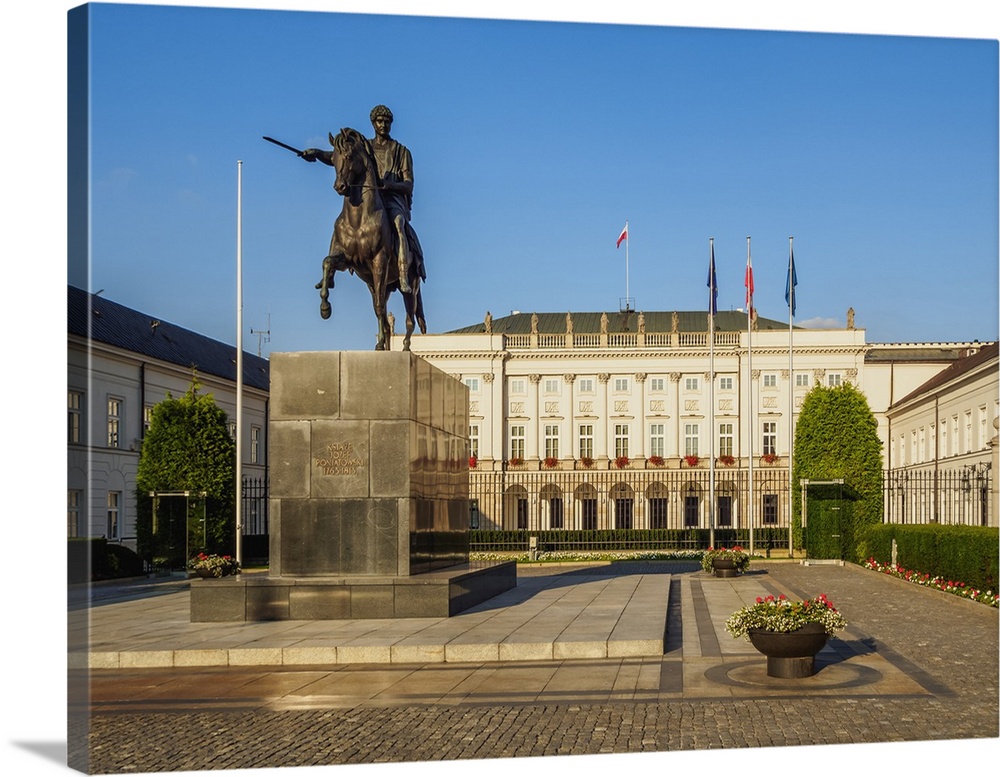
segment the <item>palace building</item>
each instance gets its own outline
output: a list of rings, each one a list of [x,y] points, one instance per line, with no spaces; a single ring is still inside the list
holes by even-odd
[[[849,382],[865,394],[878,422],[887,474],[917,465],[908,443],[913,433],[900,427],[915,392],[970,356],[990,350],[977,343],[869,343],[850,310],[844,329],[789,329],[789,323],[757,317],[749,328],[746,313],[732,310],[715,314],[710,337],[707,312],[514,313],[441,334],[413,335],[411,350],[468,386],[473,525],[485,529],[710,528],[789,527],[789,456],[797,413],[806,394],[817,383],[828,386]],[[974,434],[947,438],[963,462],[975,460],[989,474],[998,408],[996,369],[980,368],[977,387],[948,407],[949,423],[971,424]],[[971,522],[996,524],[995,492]],[[894,520],[892,505],[887,502],[887,520]],[[925,434],[938,433],[924,420]]]

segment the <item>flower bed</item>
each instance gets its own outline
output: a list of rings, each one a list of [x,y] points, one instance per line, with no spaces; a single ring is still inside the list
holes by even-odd
[[[641,560],[684,560],[697,561],[701,555],[700,551],[591,551],[560,551],[538,552],[533,560],[528,552],[512,551],[510,552],[469,552],[470,561],[515,561],[519,563],[536,562],[574,562]]]
[[[781,595],[776,598],[770,595],[766,597],[758,597],[753,605],[746,606],[732,614],[726,623],[726,629],[734,638],[743,637],[749,638],[749,632],[753,630],[787,633],[813,623],[822,625],[827,634],[831,634],[846,627],[846,621],[823,593],[812,599],[794,602]]]
[[[876,562],[872,557],[865,562],[864,567],[871,570],[887,574],[905,581],[932,588],[995,607],[1000,607],[1000,594],[989,590],[984,591],[967,585],[963,582],[948,580],[942,577],[932,577],[927,573],[920,573],[912,570],[908,570],[901,566],[887,563]]]

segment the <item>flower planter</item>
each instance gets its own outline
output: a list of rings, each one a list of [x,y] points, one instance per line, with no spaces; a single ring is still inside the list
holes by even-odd
[[[729,558],[713,558],[711,562],[714,576],[722,578],[736,577],[740,572],[734,560]]]
[[[800,678],[812,676],[815,672],[814,656],[826,645],[829,636],[822,623],[808,623],[793,631],[789,632],[779,632],[751,629],[747,633],[754,648],[767,657],[767,675],[771,677],[784,678]]]

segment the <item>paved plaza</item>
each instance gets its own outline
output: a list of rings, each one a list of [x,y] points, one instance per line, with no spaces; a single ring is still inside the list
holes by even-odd
[[[102,773],[451,760],[570,754],[627,753],[823,744],[998,738],[998,610],[852,566],[757,562],[746,575],[722,580],[701,571],[696,562],[638,562],[519,567],[519,587],[451,619],[191,624],[187,582],[104,589],[87,612],[92,636],[90,656],[70,658],[90,679],[90,703],[70,703],[71,727],[80,725],[79,713],[90,712],[90,771]],[[732,639],[723,626],[730,613],[760,595],[783,594],[798,599],[826,593],[850,622],[818,656],[814,677],[788,680],[767,677],[765,660],[744,640]]]

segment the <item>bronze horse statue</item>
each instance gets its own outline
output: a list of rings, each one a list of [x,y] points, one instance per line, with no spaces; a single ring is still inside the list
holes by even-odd
[[[387,316],[387,303],[391,292],[399,290],[398,235],[383,204],[377,166],[370,141],[355,129],[343,128],[337,136],[329,135],[332,147],[331,161],[336,173],[334,188],[344,198],[343,207],[335,222],[328,255],[324,258],[322,267],[323,277],[316,287],[321,292],[320,316],[326,320],[331,314],[329,291],[334,285],[335,271],[345,270],[360,277],[369,287],[378,324],[378,333],[375,350],[388,350],[391,332]],[[420,287],[424,276],[419,245],[411,227],[407,226],[413,260],[408,264],[407,279],[411,291],[402,293],[406,314],[403,350],[408,352],[415,321],[423,334],[426,330]]]

